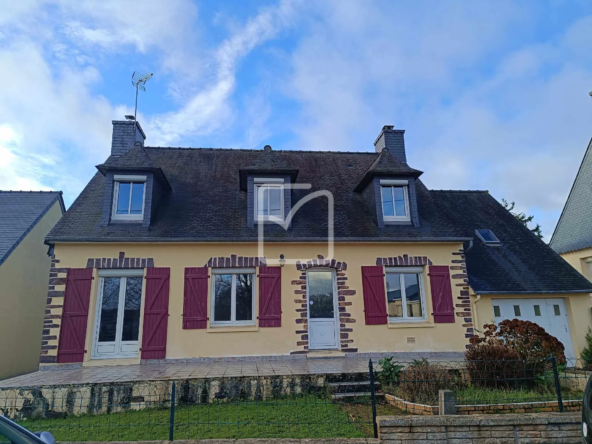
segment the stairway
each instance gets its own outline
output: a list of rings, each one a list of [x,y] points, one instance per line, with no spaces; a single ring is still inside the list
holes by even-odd
[[[330,388],[333,401],[338,402],[352,402],[364,400],[369,400],[371,396],[370,385],[370,381],[367,374],[359,373],[351,373],[345,374],[328,376],[328,384]],[[384,394],[379,392],[380,388],[380,383],[376,380],[374,383],[376,400],[377,399],[384,397]]]

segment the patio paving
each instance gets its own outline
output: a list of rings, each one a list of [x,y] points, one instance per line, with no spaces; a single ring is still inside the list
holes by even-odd
[[[178,364],[174,363],[70,368],[65,368],[58,370],[44,370],[0,381],[0,389],[7,388],[39,386],[91,384],[116,382],[176,380],[210,378],[253,376],[295,375],[304,375],[330,373],[355,373],[368,371],[368,358],[322,358],[316,359],[274,360],[264,361],[214,361]],[[374,363],[379,360],[373,359]]]

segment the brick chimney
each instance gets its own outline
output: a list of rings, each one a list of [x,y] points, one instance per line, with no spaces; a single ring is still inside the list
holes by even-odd
[[[133,147],[136,142],[140,142],[143,147],[146,136],[139,123],[134,120],[133,116],[126,116],[126,120],[120,121],[112,120],[113,127],[112,140],[111,155],[116,156],[120,156],[128,152]]]
[[[381,132],[374,143],[376,152],[379,153],[386,147],[394,157],[406,164],[407,163],[406,156],[404,138],[405,130],[395,130],[393,125],[384,125]]]

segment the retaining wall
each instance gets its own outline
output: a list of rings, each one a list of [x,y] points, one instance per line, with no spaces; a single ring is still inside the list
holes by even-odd
[[[431,444],[516,444],[524,443],[569,444],[573,443],[581,444],[582,440],[581,429],[581,415],[576,413],[541,413],[533,414],[484,415],[478,416],[386,416],[378,417],[379,438],[383,444],[408,444],[429,442]]]

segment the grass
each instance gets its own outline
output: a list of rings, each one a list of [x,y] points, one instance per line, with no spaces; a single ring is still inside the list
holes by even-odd
[[[360,438],[373,436],[371,404],[340,404],[332,403],[321,398],[304,397],[286,400],[227,402],[177,407],[175,413],[174,439],[222,439],[245,438]],[[64,418],[23,420],[20,424],[34,431],[50,431],[58,441],[117,441],[168,440],[170,410],[149,408],[109,414],[72,416]],[[378,405],[378,415],[397,414],[397,410],[387,405]]]
[[[516,403],[521,402],[534,402],[557,401],[557,396],[555,390],[545,387],[539,387],[532,389],[523,388],[519,389],[506,389],[476,388],[472,387],[461,390],[456,393],[456,405],[487,404]],[[562,397],[564,400],[581,399],[584,393],[580,391],[569,391],[562,388]]]

